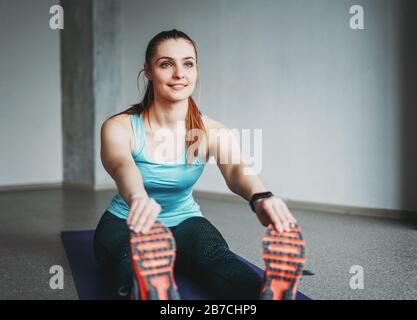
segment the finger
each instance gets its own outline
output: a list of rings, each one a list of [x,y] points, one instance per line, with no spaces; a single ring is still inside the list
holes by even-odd
[[[276,225],[275,229],[280,232],[282,232],[286,231],[285,229],[285,225],[284,221],[281,216],[279,209],[276,205],[276,204],[273,203],[272,205],[274,209],[274,222]]]
[[[152,206],[149,201],[146,206],[140,215],[138,220],[134,227],[134,231],[137,233],[141,232],[144,224],[151,212],[152,212],[153,206]]]
[[[138,222],[139,218],[142,213],[148,202],[148,199],[143,199],[143,200],[139,202],[134,212],[133,212],[130,224],[131,230],[134,230],[135,227]]]
[[[277,231],[279,232],[283,232],[283,226],[281,221],[277,213],[277,210],[273,203],[268,206],[270,206],[268,211],[270,219],[271,219],[272,223]]]
[[[281,199],[279,199],[278,202],[279,205],[281,210],[282,215],[284,216],[289,228],[293,227],[293,225],[296,221],[295,219],[289,210],[285,202]]]
[[[285,211],[285,207],[284,209],[285,204],[277,203],[275,203],[276,209],[277,209],[279,218],[281,221],[285,230],[286,231],[290,231],[290,221]]]
[[[297,221],[290,211],[286,205],[284,205],[283,209],[290,223],[290,227],[295,227],[295,225]]]
[[[147,200],[145,199],[138,203],[135,209],[136,210],[132,212],[132,216],[130,220],[130,228],[132,231],[135,227],[143,210],[146,206]]]
[[[132,204],[130,208],[128,218],[126,222],[129,226],[131,224],[132,216],[134,216],[130,213],[134,213],[136,210],[139,204],[143,202],[143,200],[146,200],[147,196],[137,195],[132,197]]]
[[[132,206],[130,208],[128,216],[126,223],[129,225],[131,224],[132,220],[133,213],[135,212],[137,207],[138,207],[140,201],[133,201]]]
[[[150,203],[151,210],[149,215],[146,218],[143,224],[142,231],[142,233],[147,233],[154,223],[156,218],[159,214],[161,210],[161,208],[159,204],[154,200],[152,198],[152,201]]]
[[[292,227],[295,225],[296,221],[296,220],[292,214],[289,210],[285,202],[280,199],[279,199],[278,203],[279,203],[281,210],[281,212],[285,215],[286,219],[288,222],[290,227]]]
[[[158,207],[155,207],[151,213],[148,217],[144,224],[143,228],[142,229],[142,233],[146,234],[151,228],[155,222],[156,219],[160,211]]]

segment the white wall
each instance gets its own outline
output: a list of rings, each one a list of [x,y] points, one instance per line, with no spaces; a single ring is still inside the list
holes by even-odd
[[[13,185],[47,183],[58,183],[62,181],[62,148],[59,50],[59,32],[49,29],[49,8],[58,2],[51,0],[23,1],[0,0],[0,132],[0,186]]]
[[[145,1],[123,0],[123,97],[126,104],[137,102],[136,76],[143,63],[146,46],[149,40],[160,31],[176,28],[189,34],[197,43],[200,62],[202,93],[200,106],[203,111],[231,128],[263,128],[263,169],[260,175],[267,187],[283,198],[306,201],[364,207],[415,210],[417,206],[415,199],[405,208],[401,201],[400,110],[398,106],[400,99],[399,67],[398,63],[399,9],[395,1],[357,1],[353,4],[362,4],[365,10],[365,31],[354,31],[349,28],[349,11],[352,1],[315,0],[311,1],[224,0],[206,1],[187,0],[169,1]],[[209,165],[197,186],[197,190],[228,191],[223,179],[215,166]]]

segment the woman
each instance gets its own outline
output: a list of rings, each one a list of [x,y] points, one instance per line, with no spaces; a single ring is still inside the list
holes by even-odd
[[[98,261],[112,277],[119,295],[145,299],[179,299],[173,272],[182,272],[207,289],[218,299],[294,299],[297,285],[304,263],[304,244],[295,219],[282,200],[269,193],[256,175],[249,175],[244,171],[246,167],[235,139],[230,139],[229,131],[220,123],[202,114],[191,96],[198,78],[197,53],[195,44],[185,33],[175,30],[160,32],[148,44],[143,72],[148,80],[146,91],[142,102],[106,120],[101,128],[101,155],[103,166],[116,182],[119,192],[113,199],[97,226],[94,241],[95,254]],[[235,256],[220,233],[202,214],[200,208],[192,196],[192,188],[202,173],[206,162],[210,157],[214,158],[230,190],[248,201],[262,225],[268,226],[263,245],[266,269],[264,279]],[[167,144],[159,142],[164,135],[170,138]],[[227,161],[229,154],[242,161]]]

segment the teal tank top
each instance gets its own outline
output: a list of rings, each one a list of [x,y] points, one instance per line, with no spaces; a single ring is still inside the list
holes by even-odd
[[[132,114],[130,117],[135,139],[135,148],[132,154],[134,160],[141,173],[143,180],[145,189],[150,197],[154,199],[161,207],[161,211],[157,219],[168,227],[176,226],[183,221],[188,218],[196,216],[203,216],[199,206],[195,201],[192,195],[192,189],[204,170],[205,162],[200,155],[194,158],[193,164],[187,166],[186,159],[186,152],[184,151],[180,158],[176,162],[162,163],[154,162],[147,158],[146,153],[146,138],[142,115]],[[107,208],[107,211],[120,218],[127,219],[129,211],[129,207],[119,193],[112,200],[110,204]]]

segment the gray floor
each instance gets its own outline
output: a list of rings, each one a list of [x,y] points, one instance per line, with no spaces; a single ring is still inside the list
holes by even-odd
[[[303,276],[298,289],[314,299],[417,299],[417,231],[415,225],[401,221],[302,211],[293,211],[303,229],[308,251],[307,269],[316,274],[312,276]],[[0,299],[74,299],[78,298],[68,262],[59,235],[61,230],[76,230],[93,229],[115,191],[93,192],[55,189],[53,190],[9,192],[0,192]],[[223,202],[196,198],[202,209],[203,214],[218,227],[233,250],[254,263],[261,267],[260,242],[264,229],[258,222],[245,203]],[[64,290],[52,290],[48,284],[51,276],[49,272],[52,265],[61,265],[64,269]],[[364,271],[364,289],[351,290],[349,282],[353,274],[349,273],[350,268],[355,265],[362,266]]]

